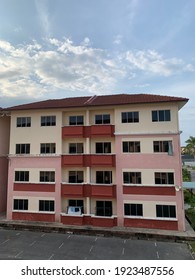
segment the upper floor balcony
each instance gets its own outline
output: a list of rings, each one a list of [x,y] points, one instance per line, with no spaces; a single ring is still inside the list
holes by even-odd
[[[90,167],[104,166],[107,167],[115,167],[116,164],[115,155],[111,154],[69,154],[65,155],[62,155],[62,166],[65,167],[71,166]]]
[[[80,126],[66,126],[62,127],[62,138],[72,138],[77,137],[82,138],[86,138],[105,137],[114,137],[114,125],[106,124],[107,125],[102,125]]]
[[[87,197],[112,198],[116,198],[116,185],[110,184],[77,184],[63,183],[61,186],[61,196],[64,197],[70,196],[73,197]]]

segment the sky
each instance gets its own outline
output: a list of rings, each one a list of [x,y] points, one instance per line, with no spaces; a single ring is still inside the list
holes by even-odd
[[[47,99],[110,94],[131,93],[146,93],[190,98],[188,103],[180,111],[179,116],[181,135],[181,144],[185,146],[185,142],[191,135],[195,137],[195,38],[194,34],[195,26],[195,0],[189,0],[90,0],[0,0],[0,107],[5,107]]]

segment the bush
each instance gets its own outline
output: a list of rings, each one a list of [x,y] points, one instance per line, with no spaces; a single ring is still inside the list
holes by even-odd
[[[195,209],[194,208],[190,208],[185,211],[186,216],[188,219],[193,229],[195,230]]]
[[[194,195],[191,191],[187,190],[184,190],[184,201],[185,203],[190,205],[191,207],[195,207],[195,193]]]
[[[186,182],[190,182],[191,180],[191,175],[190,171],[189,171],[185,168],[182,169],[182,173],[183,181]]]

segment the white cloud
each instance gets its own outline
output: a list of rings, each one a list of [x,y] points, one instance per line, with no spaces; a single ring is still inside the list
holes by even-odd
[[[40,0],[35,0],[35,4],[39,18],[41,27],[43,30],[45,34],[45,36],[50,36],[51,34],[51,26],[50,21],[51,23],[51,17],[49,15],[48,9],[48,5],[47,0],[43,0],[39,1]]]
[[[60,40],[53,38],[46,40],[42,45],[35,41],[30,44],[15,46],[5,41],[0,41],[0,80],[1,96],[24,97],[38,98],[43,97],[47,94],[60,91],[84,92],[87,94],[97,94],[112,93],[119,84],[124,82],[129,83],[129,80],[134,81],[131,86],[135,87],[140,84],[148,85],[148,81],[143,83],[136,80],[139,75],[140,70],[144,73],[149,73],[154,76],[168,76],[187,71],[194,71],[192,64],[186,64],[183,60],[176,58],[165,58],[154,50],[126,51],[128,52],[115,54],[105,50],[91,47],[90,39],[86,37],[80,44],[76,45],[71,39],[67,38]]]
[[[154,74],[162,76],[170,76],[180,72],[189,71],[191,72],[194,71],[194,67],[190,64],[186,65],[182,59],[175,58],[171,58],[169,59],[165,58],[154,50],[143,50],[139,51],[127,51],[126,54],[126,59],[129,63],[129,66],[133,68],[134,69],[145,71],[145,72]]]

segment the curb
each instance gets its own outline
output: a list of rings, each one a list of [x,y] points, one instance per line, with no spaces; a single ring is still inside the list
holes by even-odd
[[[113,229],[107,228],[83,227],[58,225],[48,224],[39,224],[38,222],[35,224],[28,223],[23,223],[17,222],[19,223],[0,221],[0,227],[2,228],[16,230],[25,230],[32,231],[60,233],[75,234],[92,235],[108,237],[117,237],[127,239],[153,239],[161,241],[185,242],[195,241],[195,236],[183,235],[173,235],[173,233],[165,233],[167,234],[153,232],[135,231],[135,229],[132,230],[134,231],[112,228]]]

